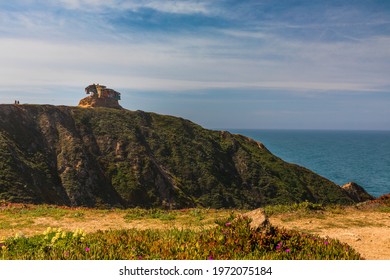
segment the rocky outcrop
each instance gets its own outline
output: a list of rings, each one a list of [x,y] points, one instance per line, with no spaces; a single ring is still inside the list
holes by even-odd
[[[364,188],[357,184],[353,182],[350,182],[340,187],[356,202],[362,202],[375,199],[375,198],[365,191]]]
[[[251,220],[250,227],[253,229],[260,229],[268,227],[270,224],[269,220],[264,210],[259,208],[243,214],[242,216],[250,219]]]
[[[79,105],[81,107],[87,108],[90,107],[104,107],[118,109],[123,109],[119,104],[118,100],[116,100],[112,98],[98,98],[93,96],[89,96],[80,100]]]
[[[59,204],[72,206],[107,207],[156,207],[179,208],[201,206],[216,208],[233,208],[254,209],[270,204],[298,203],[304,201],[326,204],[331,203],[350,204],[356,201],[337,185],[305,168],[285,162],[271,153],[260,143],[246,137],[225,132],[207,130],[185,119],[138,111],[120,110],[103,107],[88,108],[44,105],[0,105],[0,200],[14,202]]]

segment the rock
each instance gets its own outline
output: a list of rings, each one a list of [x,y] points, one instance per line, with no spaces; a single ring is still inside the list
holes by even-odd
[[[340,187],[356,202],[364,202],[370,200],[374,200],[375,198],[365,191],[364,188],[353,182],[350,182]]]
[[[88,97],[81,99],[78,106],[83,107],[105,107],[119,109],[123,109],[119,104],[118,100],[117,100],[110,98],[97,98],[92,96],[88,96]]]
[[[243,214],[242,216],[245,217],[249,218],[252,220],[250,225],[252,229],[263,228],[264,228],[270,225],[268,218],[263,209],[259,208],[254,210]]]

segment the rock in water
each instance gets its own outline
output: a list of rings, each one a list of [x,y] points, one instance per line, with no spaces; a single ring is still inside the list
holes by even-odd
[[[365,191],[364,188],[357,184],[353,182],[350,182],[340,187],[356,202],[362,202],[375,199],[375,198]]]

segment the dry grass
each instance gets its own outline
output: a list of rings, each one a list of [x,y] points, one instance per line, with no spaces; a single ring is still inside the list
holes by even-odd
[[[121,229],[128,229],[132,228],[141,229],[164,229],[177,228],[200,229],[209,227],[215,225],[215,220],[227,217],[231,214],[233,210],[197,209],[189,209],[169,211],[161,211],[161,215],[158,216],[150,214],[148,210],[144,210],[140,209],[134,212],[144,211],[147,214],[143,216],[135,214],[129,219],[129,213],[132,214],[134,210],[124,210],[118,209],[106,210],[102,210],[83,208],[76,208],[58,207],[43,205],[8,204],[0,208],[0,237],[9,237],[17,235],[31,236],[43,233],[49,227],[61,228],[65,230],[73,231],[77,229],[83,229],[86,233],[94,232],[98,230]],[[233,212],[238,214],[245,211],[235,210]]]

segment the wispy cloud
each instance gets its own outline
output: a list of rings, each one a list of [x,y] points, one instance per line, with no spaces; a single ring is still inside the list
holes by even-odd
[[[152,9],[161,12],[165,13],[180,14],[192,14],[196,13],[209,14],[208,1],[197,1],[195,2],[190,0],[178,1],[169,1],[147,0],[129,0],[125,1],[121,0],[59,0],[60,4],[62,4],[64,8],[76,10],[82,10],[86,9],[101,10],[105,9],[125,11],[124,10],[138,11],[142,9]]]

